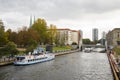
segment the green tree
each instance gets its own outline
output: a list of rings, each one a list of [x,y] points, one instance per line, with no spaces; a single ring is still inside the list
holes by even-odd
[[[36,40],[31,40],[33,39],[29,40],[28,44],[29,42],[29,44],[27,48],[26,52],[31,52],[38,46],[38,42],[37,44]]]
[[[68,38],[68,37],[65,32],[62,33],[58,31],[56,34],[55,38],[55,42],[56,46],[63,46],[67,45],[66,42]]]
[[[61,34],[60,37],[60,46],[65,46],[66,39],[66,35],[65,34]]]
[[[18,51],[17,48],[16,50],[17,46],[14,42],[8,42],[6,46],[5,45],[6,50],[10,53],[8,54],[15,55],[19,52]]]
[[[12,31],[14,32],[11,31],[13,30],[9,29],[6,31],[7,37],[8,35],[8,40],[12,42],[17,43],[17,32]]]
[[[47,24],[45,20],[44,19],[40,19],[40,18],[36,21],[35,22],[35,23],[30,27],[37,32],[39,35],[40,39],[39,43],[40,41],[40,44],[44,43],[45,45],[48,35],[48,31],[47,33],[48,29]]]
[[[28,37],[29,35],[28,41],[31,40],[35,40],[38,44],[40,40],[40,37],[38,33],[34,30],[30,28],[29,28],[27,32],[28,32]]]
[[[16,49],[17,45],[13,42],[9,42],[5,45],[6,46],[0,49],[1,54],[0,55],[3,55],[1,56],[6,55],[13,55],[11,56],[18,54],[18,50]]]
[[[57,31],[56,26],[51,24],[49,28],[48,35],[49,33],[50,43],[51,44],[55,43],[55,37],[57,33]]]
[[[5,45],[8,41],[7,35],[6,34],[4,30],[4,26],[0,26],[0,46],[1,46]]]
[[[91,43],[90,39],[87,38],[82,40],[83,42],[83,44],[90,44]]]
[[[56,46],[59,46],[60,44],[60,34],[61,33],[57,32],[55,38],[55,42]]]

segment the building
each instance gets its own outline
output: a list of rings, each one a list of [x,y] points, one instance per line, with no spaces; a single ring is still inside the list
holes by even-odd
[[[29,27],[31,27],[35,22],[35,16],[33,17],[34,16],[30,16],[30,23]]]
[[[100,40],[101,44],[104,45],[105,45],[106,37],[106,32],[103,31],[102,34],[102,38]]]
[[[57,29],[57,33],[59,34],[60,39],[58,40],[63,41],[64,41],[65,46],[66,45],[69,44],[70,45],[74,42],[78,44],[80,43],[80,31],[72,30],[71,30],[67,28],[63,29]]]
[[[103,31],[102,34],[102,39],[106,39],[106,32]]]
[[[79,37],[80,35],[79,40],[79,48],[82,52],[82,47],[83,41],[82,43],[83,35],[83,31],[81,30],[79,30]]]
[[[106,36],[107,44],[107,46],[111,47],[115,47],[120,45],[120,28],[117,28],[113,29],[113,30],[108,32]]]
[[[92,31],[92,35],[93,41],[98,41],[98,29],[96,28],[95,27]]]

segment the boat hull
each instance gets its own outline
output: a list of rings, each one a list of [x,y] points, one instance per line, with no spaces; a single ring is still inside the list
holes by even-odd
[[[40,63],[52,60],[56,57],[53,55],[51,56],[50,56],[44,59],[34,61],[26,62],[20,62],[18,61],[14,62],[14,65],[19,66],[29,65],[33,64]]]

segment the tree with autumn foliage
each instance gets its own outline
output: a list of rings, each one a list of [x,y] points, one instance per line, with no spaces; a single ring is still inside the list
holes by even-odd
[[[29,37],[27,31],[27,27],[23,27],[22,29],[18,31],[17,40],[17,45],[21,46],[19,47],[23,47],[27,46],[27,44]]]
[[[43,19],[38,18],[35,22],[31,27],[31,29],[35,30],[38,34],[40,39],[39,38],[39,43],[42,44],[46,44],[48,41],[47,42],[48,38],[47,40],[48,35],[48,31],[47,33],[48,29],[47,24],[45,20]]]
[[[20,30],[19,31],[17,35],[16,41],[17,45],[19,45],[21,47],[27,47],[28,46],[30,41],[36,41],[34,42],[39,43],[40,39],[40,38],[38,34],[38,33],[34,30],[30,28],[24,27]]]

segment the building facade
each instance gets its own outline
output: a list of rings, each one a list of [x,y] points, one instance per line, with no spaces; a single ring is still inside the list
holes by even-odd
[[[79,40],[79,48],[82,52],[82,48],[83,42],[82,43],[83,36],[83,31],[81,30],[79,30],[79,37],[80,35],[78,42]]]
[[[80,43],[80,32],[75,30],[71,30],[67,28],[65,29],[57,29],[57,33],[59,33],[60,40],[62,40],[63,41],[64,39],[64,43],[66,46],[67,44],[70,45],[74,42],[78,44]]]
[[[114,47],[115,47],[120,45],[120,28],[116,28],[114,29],[113,30],[108,32],[106,36],[107,44],[110,48],[111,46]]]
[[[106,39],[106,32],[103,31],[102,34],[102,39]]]
[[[101,44],[104,45],[105,45],[106,39],[106,32],[103,31],[102,34],[102,38],[100,40]]]
[[[92,35],[93,41],[97,41],[98,39],[98,29],[96,28],[95,27],[92,31]]]

